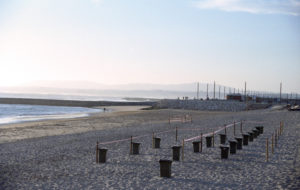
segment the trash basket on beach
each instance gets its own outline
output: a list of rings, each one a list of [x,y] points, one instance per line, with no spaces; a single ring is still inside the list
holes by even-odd
[[[220,136],[220,144],[225,144],[226,140],[226,134],[219,134]]]
[[[243,134],[243,145],[248,145],[249,138],[249,134]]]
[[[134,141],[132,144],[132,154],[136,155],[139,154],[139,147],[140,143],[135,143]]]
[[[105,149],[101,148],[103,149],[98,149],[99,163],[105,163],[106,161],[106,159],[107,149]]]
[[[257,138],[259,134],[259,131],[255,129],[251,131],[253,132],[253,138]]]
[[[207,136],[205,137],[206,139],[206,144],[207,148],[211,147],[212,145],[212,136]]]
[[[229,146],[221,145],[220,144],[221,154],[221,159],[227,159],[228,158]]]
[[[171,167],[172,161],[170,160],[161,160],[163,159],[159,160],[160,166],[160,177],[165,177],[170,178],[171,176]]]
[[[253,138],[254,134],[253,132],[248,132],[249,136],[249,142],[253,142]]]
[[[263,134],[263,128],[265,127],[261,126],[257,126],[255,128],[260,131],[258,132],[261,134]]]
[[[200,148],[199,144],[200,144],[201,141],[194,141],[193,144],[193,148],[194,152],[199,152]]]
[[[173,153],[173,160],[175,161],[179,161],[180,159],[180,152],[181,146],[174,146],[172,147]]]
[[[160,148],[160,143],[161,139],[159,138],[154,138],[154,148]]]
[[[230,154],[235,154],[236,153],[237,145],[237,141],[233,140],[229,140],[230,148]]]
[[[242,149],[242,145],[243,141],[242,143],[243,139],[242,137],[237,137],[235,138],[237,141],[237,150],[238,150]]]

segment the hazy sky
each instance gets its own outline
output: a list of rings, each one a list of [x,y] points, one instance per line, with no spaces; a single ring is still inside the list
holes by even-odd
[[[215,80],[221,84],[238,88],[242,88],[246,80],[249,88],[256,90],[278,91],[280,81],[283,81],[284,91],[300,93],[300,0],[145,0],[0,0],[0,86],[18,85],[43,80],[80,80],[97,82],[106,84],[143,83],[164,83],[211,82]]]

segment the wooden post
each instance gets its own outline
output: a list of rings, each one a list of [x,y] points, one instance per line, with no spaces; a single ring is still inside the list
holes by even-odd
[[[281,134],[280,131],[281,131],[280,127],[278,130],[278,139]]]
[[[131,135],[130,146],[130,154],[132,154],[132,137]]]
[[[235,135],[235,130],[236,132],[235,125],[235,120],[233,125],[234,129],[234,137]]]
[[[268,151],[268,137],[266,140],[266,161],[268,161],[268,156],[269,158]]]
[[[97,140],[96,149],[96,163],[99,163],[99,151],[98,153],[99,149],[99,143]]]
[[[153,131],[152,138],[152,148],[154,148],[154,133]]]
[[[225,135],[227,135],[226,123],[225,126]]]
[[[177,143],[178,135],[178,129],[176,125],[176,130],[175,135],[176,141]]]
[[[281,136],[281,132],[282,128],[281,130],[282,126],[282,121],[280,121],[280,134]]]
[[[182,141],[182,161],[184,161],[184,138]]]
[[[201,137],[200,142],[200,152],[202,152],[202,143],[203,145],[202,138],[203,134],[201,132],[201,136],[200,139]]]
[[[275,147],[277,147],[277,142],[278,134],[277,136],[278,131],[276,129],[275,131]]]
[[[214,130],[213,133],[213,137],[212,135],[213,144],[213,148],[214,146]]]
[[[274,134],[272,134],[271,143],[271,151],[273,155],[274,151],[274,146],[273,148],[274,144],[273,146],[274,142],[273,143],[274,139],[273,138]]]
[[[242,122],[241,120],[240,128],[240,132],[242,135]]]

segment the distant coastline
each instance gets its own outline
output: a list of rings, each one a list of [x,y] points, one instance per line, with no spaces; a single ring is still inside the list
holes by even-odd
[[[15,104],[36,105],[40,105],[57,106],[61,106],[82,107],[88,107],[88,108],[100,106],[134,106],[132,105],[139,106],[152,106],[156,104],[156,101],[136,101],[138,102],[130,101],[126,102],[108,101],[91,101],[71,100],[67,100],[47,99],[41,99],[21,98],[0,98],[0,104]]]

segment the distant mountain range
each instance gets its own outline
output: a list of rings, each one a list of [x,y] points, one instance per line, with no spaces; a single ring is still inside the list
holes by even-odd
[[[139,83],[110,85],[93,82],[85,81],[40,81],[36,82],[23,85],[22,87],[29,87],[56,88],[81,89],[114,90],[160,90],[181,91],[195,91],[197,88],[197,82],[193,83],[173,84],[158,84],[144,83],[146,84]],[[199,84],[200,88],[201,89],[206,90],[206,84],[202,83]]]
[[[166,98],[179,98],[186,97],[193,98],[197,97],[197,83],[173,84],[131,84],[109,85],[102,84],[93,82],[81,81],[41,81],[33,83],[22,85],[23,86],[7,87],[0,87],[0,96],[4,97],[5,95],[14,94],[30,94],[36,97],[36,94],[52,95],[67,96],[87,96],[91,98],[96,99],[103,97],[112,97],[133,98],[131,97],[140,98],[157,98],[161,99]],[[199,87],[199,98],[206,98],[206,84],[200,82]],[[209,84],[209,96],[213,98],[213,84]],[[219,96],[218,91],[220,86],[216,86],[216,97]],[[220,94],[220,97],[223,98],[224,96],[222,87]]]

